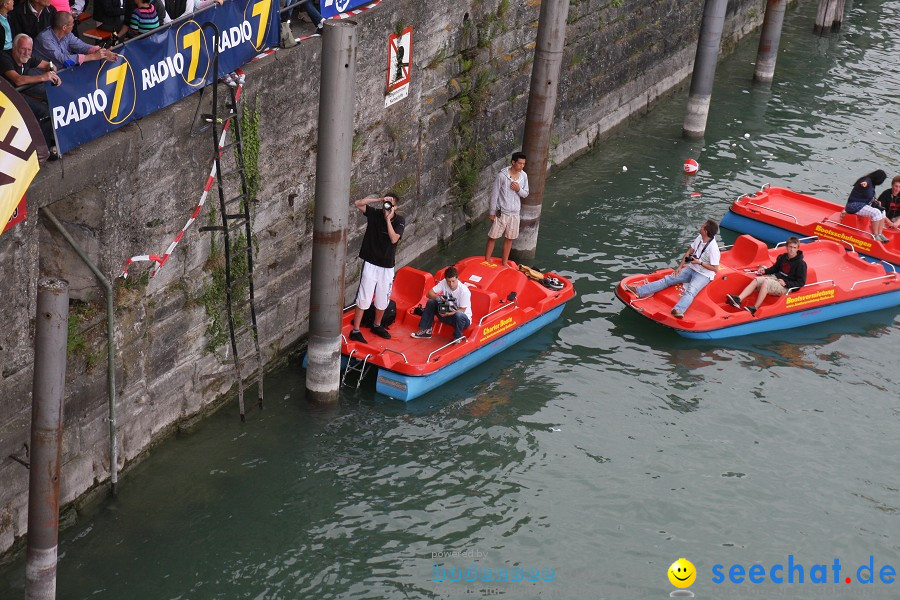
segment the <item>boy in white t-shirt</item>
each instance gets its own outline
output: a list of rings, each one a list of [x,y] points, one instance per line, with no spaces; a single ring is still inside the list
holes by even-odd
[[[464,337],[462,333],[471,323],[471,293],[467,286],[459,282],[457,269],[452,266],[445,270],[444,279],[427,292],[428,301],[424,307],[419,326],[419,331],[411,334],[413,338],[425,339],[432,337],[432,330],[433,320],[436,315],[438,320],[454,327],[454,341]],[[439,310],[439,295],[448,306],[443,311]]]

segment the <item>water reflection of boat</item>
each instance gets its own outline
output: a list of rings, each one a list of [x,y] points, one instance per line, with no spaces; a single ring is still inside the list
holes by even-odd
[[[858,254],[833,241],[823,240],[808,242],[803,245],[804,258],[808,266],[807,285],[780,297],[768,296],[755,315],[727,304],[726,294],[738,294],[754,278],[757,265],[771,265],[783,250],[777,247],[772,249],[753,237],[742,235],[737,240],[733,248],[722,253],[722,268],[716,278],[698,294],[681,320],[669,313],[677,301],[680,288],[672,287],[640,300],[624,288],[625,284],[636,285],[659,279],[670,273],[673,269],[665,269],[649,275],[632,275],[622,280],[616,290],[616,297],[643,316],[673,329],[681,335],[689,338],[714,339],[785,329],[900,305],[900,277],[889,264],[874,264],[861,259]]]
[[[837,241],[848,245],[861,254],[900,265],[900,232],[885,227],[884,234],[889,239],[885,244],[877,240],[871,232],[869,219],[855,215],[842,215],[843,206],[838,204],[783,188],[766,186],[754,194],[742,196],[735,200],[721,222],[722,227],[750,235],[770,243],[782,242],[791,235],[810,236]]]
[[[420,317],[413,311],[427,301],[426,294],[443,276],[443,269],[433,274],[406,266],[397,272],[393,285],[392,298],[397,303],[397,318],[390,330],[392,338],[387,340],[369,334],[366,344],[349,340],[353,311],[349,309],[343,314],[341,351],[345,382],[348,375],[363,377],[372,366],[377,368],[376,392],[405,401],[411,400],[435,388],[480,364],[558,318],[567,302],[576,296],[572,282],[557,274],[546,274],[561,283],[561,289],[552,289],[527,276],[516,268],[504,267],[497,262],[487,262],[481,257],[471,257],[456,263],[460,283],[468,286],[471,293],[472,324],[464,331],[463,341],[452,340],[453,328],[435,321],[433,337],[429,339],[412,339],[409,334],[418,330]]]

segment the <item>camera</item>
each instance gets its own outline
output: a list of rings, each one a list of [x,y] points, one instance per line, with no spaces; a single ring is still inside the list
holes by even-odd
[[[437,306],[437,311],[439,315],[444,315],[452,312],[457,310],[455,299],[443,296],[439,296],[436,298]]]
[[[388,201],[384,201],[382,205],[382,209],[386,211],[390,211],[394,206],[392,202]]]
[[[690,254],[684,258],[684,262],[686,263],[690,263],[695,259],[700,259],[694,254]]]

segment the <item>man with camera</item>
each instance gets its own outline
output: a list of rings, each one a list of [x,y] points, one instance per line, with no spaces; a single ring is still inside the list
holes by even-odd
[[[390,339],[390,334],[382,324],[383,315],[389,303],[394,275],[395,249],[401,238],[405,227],[405,218],[397,214],[396,209],[399,198],[396,194],[390,193],[383,197],[361,199],[354,202],[354,206],[366,216],[367,224],[359,255],[363,261],[360,282],[356,300],[356,307],[350,339],[358,342],[367,343],[360,330],[363,314],[374,302],[376,311],[371,331],[382,338]]]
[[[718,224],[710,218],[699,229],[699,234],[685,252],[677,269],[671,274],[660,279],[641,286],[624,285],[625,289],[639,298],[643,298],[663,289],[680,284],[684,284],[684,293],[670,313],[676,318],[681,319],[695,297],[714,277],[719,268],[720,250],[714,238],[718,231]]]
[[[457,340],[464,337],[462,332],[471,324],[471,293],[467,286],[458,281],[458,270],[453,266],[449,266],[444,273],[444,278],[427,293],[428,301],[422,313],[418,332],[412,333],[411,337],[421,339],[431,338],[433,321],[436,315],[440,322],[454,326],[453,339]]]

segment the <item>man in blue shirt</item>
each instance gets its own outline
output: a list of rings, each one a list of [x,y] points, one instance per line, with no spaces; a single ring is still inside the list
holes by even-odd
[[[77,65],[87,61],[104,59],[114,61],[118,60],[118,55],[104,48],[89,45],[76,37],[72,32],[74,25],[74,16],[69,12],[58,12],[54,14],[52,27],[41,32],[37,37],[34,43],[34,56],[42,60],[46,60],[54,63],[60,68],[65,68]]]

